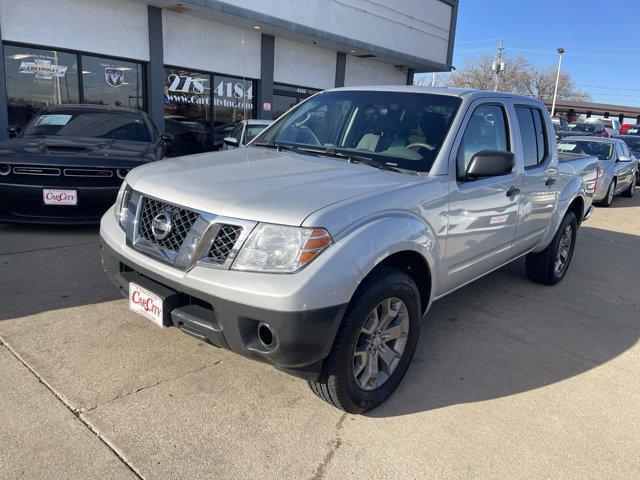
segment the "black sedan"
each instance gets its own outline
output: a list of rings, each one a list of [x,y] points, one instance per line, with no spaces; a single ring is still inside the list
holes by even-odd
[[[125,108],[89,105],[64,105],[44,108],[34,116],[20,133],[14,128],[9,129],[11,138],[0,141],[0,221],[46,223],[95,223],[115,201],[120,185],[129,170],[145,163],[161,159],[165,154],[166,148],[172,139],[170,135],[160,135],[147,115],[137,110]]]
[[[608,137],[610,136],[605,126],[598,123],[583,123],[571,122],[564,129],[556,131],[556,138],[559,139],[569,136],[589,136]]]

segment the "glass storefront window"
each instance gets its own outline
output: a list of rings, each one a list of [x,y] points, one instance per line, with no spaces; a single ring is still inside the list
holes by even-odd
[[[214,77],[215,86],[214,91],[214,125],[219,126],[228,124],[247,119],[253,118],[253,82],[245,80],[216,75]]]
[[[213,150],[211,139],[211,120],[212,116],[211,97],[211,75],[205,73],[175,68],[165,68],[165,82],[164,86],[165,94],[164,106],[165,130],[174,136],[174,141],[169,150],[170,155],[183,155]]]
[[[281,84],[274,84],[273,107],[273,118],[276,119],[286,112],[292,107],[299,103],[303,100],[321,91],[320,90],[303,87],[292,86]]]
[[[144,109],[144,95],[143,70],[142,65],[138,63],[111,59],[94,56],[82,55],[81,57],[84,103],[118,106],[140,109]]]
[[[77,58],[75,54],[34,48],[9,45],[4,45],[4,55],[9,121],[10,125],[24,126],[40,108],[51,105],[80,103],[79,92]]]

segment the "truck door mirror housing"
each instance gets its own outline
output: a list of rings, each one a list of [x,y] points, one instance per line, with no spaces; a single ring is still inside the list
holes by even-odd
[[[512,172],[515,166],[515,155],[511,152],[491,150],[484,150],[475,154],[472,158],[466,169],[465,174],[467,179],[471,180],[488,177],[506,175]]]
[[[234,137],[225,137],[224,140],[223,140],[226,145],[232,147],[238,147],[239,143],[237,139]]]
[[[161,136],[161,140],[166,144],[168,145],[172,144],[174,140],[174,136],[171,134],[167,133],[163,133]]]

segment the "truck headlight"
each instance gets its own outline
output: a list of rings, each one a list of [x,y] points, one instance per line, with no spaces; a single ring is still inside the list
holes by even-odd
[[[331,235],[325,230],[318,228],[304,228],[261,223],[256,226],[243,246],[233,264],[232,269],[239,270],[278,273],[290,273],[299,270],[311,261],[323,250],[332,243]]]
[[[115,205],[114,206],[114,211],[116,219],[121,228],[125,229],[125,223],[127,216],[128,208],[128,204],[131,192],[131,189],[126,182],[123,182],[117,196]]]

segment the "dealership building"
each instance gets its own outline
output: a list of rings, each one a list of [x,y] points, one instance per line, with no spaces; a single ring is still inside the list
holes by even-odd
[[[5,136],[9,125],[24,126],[37,110],[47,105],[84,103],[131,107],[147,111],[160,130],[174,134],[174,154],[211,150],[216,147],[236,120],[252,118],[275,118],[300,101],[321,90],[341,86],[413,83],[413,73],[450,71],[459,0],[195,0],[176,2],[161,0],[0,0],[0,84],[7,87],[0,90],[0,135]]]

